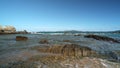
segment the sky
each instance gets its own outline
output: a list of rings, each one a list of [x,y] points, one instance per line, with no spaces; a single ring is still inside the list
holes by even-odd
[[[0,25],[4,26],[8,25],[12,25],[13,26],[18,30],[37,31],[59,31],[70,30],[89,31],[105,31],[120,30],[120,0],[0,0]]]

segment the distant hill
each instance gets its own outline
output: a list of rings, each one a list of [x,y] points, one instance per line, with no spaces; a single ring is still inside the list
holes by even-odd
[[[66,31],[40,31],[36,33],[120,33],[120,30],[114,31],[81,31],[73,30],[70,30]]]
[[[68,31],[40,31],[36,33],[81,33],[82,31],[70,30]]]

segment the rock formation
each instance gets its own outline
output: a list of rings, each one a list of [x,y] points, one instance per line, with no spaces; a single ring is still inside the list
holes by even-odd
[[[15,33],[16,32],[16,28],[13,26],[6,26],[4,27],[0,26],[0,32],[5,33]]]
[[[90,56],[96,53],[91,49],[88,47],[81,46],[74,44],[68,44],[64,45],[57,45],[42,47],[36,49],[41,52],[47,53],[60,54],[64,56],[75,56],[75,57],[79,56],[83,57],[84,56]]]
[[[3,28],[0,24],[0,32],[3,32]]]
[[[3,28],[0,24],[0,30],[4,29]]]
[[[5,31],[9,31],[14,32],[16,31],[16,28],[12,26],[5,26],[4,29]]]

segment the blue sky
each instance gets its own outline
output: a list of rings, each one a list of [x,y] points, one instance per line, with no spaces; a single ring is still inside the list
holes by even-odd
[[[90,31],[107,31],[116,30],[120,30],[120,0],[0,0],[0,25],[4,25],[3,26],[7,25],[11,25],[15,26],[17,30],[23,30],[25,29],[29,31],[56,31],[71,30]]]

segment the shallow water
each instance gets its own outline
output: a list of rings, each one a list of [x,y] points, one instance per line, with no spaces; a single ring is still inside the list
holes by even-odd
[[[74,41],[71,43],[76,43],[82,45],[82,46],[86,46],[93,47],[94,50],[95,47],[93,46],[97,46],[104,49],[104,48],[108,48],[105,50],[120,50],[120,46],[119,48],[120,44],[118,43],[113,43],[102,41],[98,41],[93,39],[85,38],[82,36],[65,35],[47,35],[33,34],[13,34],[9,35],[0,35],[0,52],[2,49],[6,49],[7,50],[11,48],[21,48],[33,46],[38,45],[40,44],[38,43],[40,40],[41,39],[47,39],[52,43],[61,43],[59,42],[63,43],[65,42],[60,42],[64,40],[69,40]],[[15,40],[16,36],[25,36],[29,38],[27,41],[17,41]],[[113,38],[120,39],[120,34],[100,34],[103,35],[108,36]],[[100,50],[98,49],[96,48],[96,50]]]

